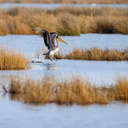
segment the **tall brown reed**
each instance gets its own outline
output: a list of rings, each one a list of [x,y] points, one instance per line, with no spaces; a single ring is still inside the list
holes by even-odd
[[[128,81],[127,77],[122,78],[124,79],[118,78],[118,79],[117,83],[114,89],[113,88],[115,95],[115,99],[118,100],[126,102],[128,101]]]
[[[57,31],[59,34],[64,35],[79,35],[82,33],[119,33],[128,34],[127,24],[128,16],[128,9],[124,9],[104,8],[86,8],[66,7],[61,7],[63,8],[51,9],[52,10],[44,9],[36,9],[28,8],[30,9],[24,8],[13,8],[6,10],[0,10],[0,18],[1,16],[0,23],[0,27],[1,27],[0,31],[0,35],[13,34],[34,34],[34,28],[38,26],[48,30],[49,31]]]
[[[95,47],[94,48],[88,49],[83,50],[75,49],[70,53],[66,55],[61,55],[60,53],[57,55],[56,56],[57,59],[68,59],[83,60],[99,60],[103,61],[101,60],[114,61],[127,61],[128,59],[128,49],[120,50],[111,49],[107,49],[103,50]]]
[[[14,99],[21,100],[25,102],[26,103],[30,103],[43,104],[51,102],[53,95],[53,88],[51,78],[47,77],[41,81],[37,81],[35,82],[34,80],[28,79],[22,80],[24,79],[15,78],[11,77],[11,83],[9,87],[9,93],[11,94],[11,98]],[[16,98],[15,96],[16,94]]]
[[[49,103],[55,103],[60,105],[64,104],[68,105],[77,104],[83,105],[92,104],[107,104],[111,102],[112,101],[123,101],[127,102],[128,100],[128,79],[126,78],[118,78],[117,82],[113,85],[111,86],[101,87],[97,87],[86,80],[80,80],[82,79],[76,77],[71,80],[69,80],[58,82],[52,79],[53,78],[46,77],[41,81],[35,81],[29,78],[29,79],[16,78],[12,77],[11,80],[10,84],[9,89],[10,98],[13,100],[18,100],[22,101],[26,103],[42,104]]]
[[[67,14],[65,15],[60,15],[58,21],[59,19],[59,25],[58,23],[57,29],[58,33],[60,33],[62,35],[80,35],[81,32],[80,27],[81,21],[75,16],[69,15],[71,14]]]
[[[29,62],[27,58],[26,59],[22,53],[17,53],[12,50],[8,50],[7,48],[0,48],[0,70],[8,70],[23,69],[27,69],[29,66]]]

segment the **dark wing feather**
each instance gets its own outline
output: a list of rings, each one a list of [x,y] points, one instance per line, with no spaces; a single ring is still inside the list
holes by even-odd
[[[52,43],[52,44],[55,48],[55,40],[57,37],[57,33],[55,32],[50,32],[50,36]]]
[[[48,31],[44,30],[43,29],[43,34],[45,46],[50,50],[50,49],[54,49],[54,47],[51,40],[50,36]]]

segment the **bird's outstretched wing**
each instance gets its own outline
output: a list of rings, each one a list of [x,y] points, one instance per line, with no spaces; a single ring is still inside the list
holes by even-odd
[[[51,40],[49,32],[46,30],[42,29],[41,32],[41,36],[43,36],[45,45],[49,50],[54,49],[54,47],[52,43],[52,40]]]
[[[59,36],[58,36],[56,32],[50,32],[50,34],[47,30],[37,27],[35,28],[36,32],[36,33],[40,34],[44,39],[45,46],[50,50],[50,49],[54,49],[55,47],[55,39],[59,42],[64,42],[62,43],[69,44]]]
[[[55,32],[50,32],[50,36],[52,43],[52,44],[55,48],[55,40],[57,37],[57,33]]]

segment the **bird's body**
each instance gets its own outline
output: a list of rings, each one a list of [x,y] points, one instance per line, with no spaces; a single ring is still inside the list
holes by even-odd
[[[48,52],[43,54],[44,56],[45,54],[47,58],[51,59],[51,60],[55,58],[54,55],[59,51],[59,47],[60,47],[59,41],[62,42],[66,43],[67,44],[66,42],[59,37],[58,36],[56,32],[50,32],[50,33],[46,30],[38,28],[38,30],[40,34],[44,39],[45,46],[48,48]],[[55,45],[55,40],[57,43],[57,45]]]
[[[56,49],[51,50],[48,52],[48,56],[52,57],[53,58],[55,54],[59,51],[59,48],[54,48]]]
[[[43,54],[44,55],[46,55],[46,58],[50,58],[51,60],[55,58],[54,56],[59,50],[59,46],[60,46],[58,42],[57,41],[57,46],[52,49],[48,49],[50,50],[48,52]]]
[[[43,34],[44,42],[47,47],[49,51],[48,52],[43,54],[44,55],[46,55],[48,59],[49,58],[52,60],[53,59],[55,54],[59,51],[59,44],[57,41],[57,46],[55,46],[55,40],[57,37],[56,33],[53,33],[53,32],[49,34],[48,31],[45,31]]]

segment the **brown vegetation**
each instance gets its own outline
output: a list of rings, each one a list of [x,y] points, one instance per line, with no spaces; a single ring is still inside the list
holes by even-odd
[[[116,83],[116,84],[111,86],[105,87],[97,87],[86,81],[84,81],[78,78],[76,78],[62,82],[56,82],[52,79],[48,77],[47,77],[40,81],[35,81],[31,79],[24,79],[24,80],[20,78],[11,78],[11,82],[9,87],[9,91],[10,97],[12,100],[18,100],[22,101],[26,103],[43,104],[50,103],[54,103],[62,105],[63,104],[69,105],[76,104],[84,105],[93,104],[107,104],[113,101],[120,101],[127,102],[128,100],[128,79],[126,78],[119,78]]]
[[[98,60],[103,61],[101,60],[112,61],[128,61],[128,49],[122,50],[118,51],[120,50],[116,50],[112,49],[114,50],[107,49],[103,50],[98,48],[90,48],[92,49],[87,49],[83,50],[75,49],[70,53],[66,55],[63,55],[59,54],[55,56],[57,60],[58,59],[68,59],[83,60]]]
[[[21,3],[75,3],[73,4],[80,3],[91,3],[89,4],[94,3],[101,3],[108,4],[112,3],[113,4],[117,3],[120,4],[124,3],[128,3],[128,0],[92,0],[94,1],[90,0],[0,0],[0,2],[6,2]]]
[[[60,7],[62,8],[50,9],[51,10],[45,9],[41,9],[13,8],[6,10],[0,10],[0,35],[13,34],[34,34],[34,28],[37,26],[41,27],[48,30],[49,31],[56,31],[61,35],[79,35],[82,33],[117,33],[128,34],[128,9],[106,8],[87,8],[67,7]]]
[[[7,50],[9,49],[4,48],[0,48],[0,70],[12,70],[23,69],[27,69],[29,66],[29,62],[27,58],[26,59],[22,53],[17,53],[12,50],[12,51]]]

